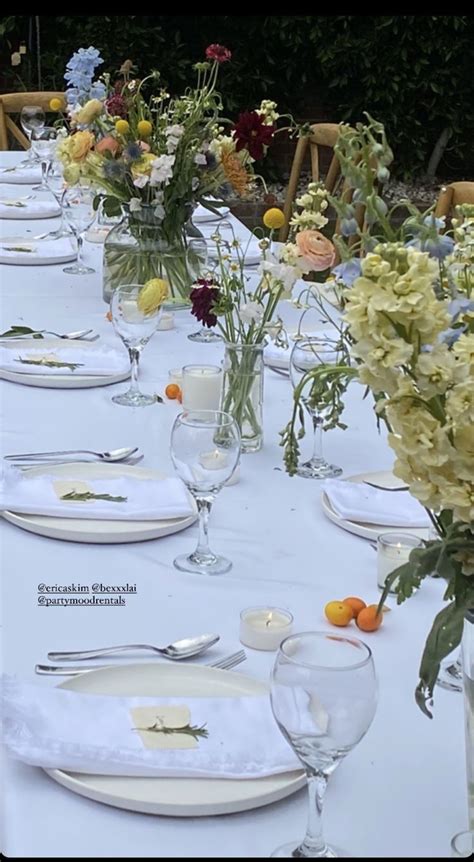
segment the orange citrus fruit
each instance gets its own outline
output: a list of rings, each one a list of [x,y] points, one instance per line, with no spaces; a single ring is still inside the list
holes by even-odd
[[[360,611],[366,608],[366,603],[361,599],[357,597],[349,597],[344,599],[343,598],[343,603],[348,605],[352,608],[353,612],[353,617],[356,618]]]
[[[181,390],[178,384],[172,383],[167,385],[165,389],[165,393],[166,397],[172,400],[179,399],[181,398]]]
[[[369,632],[375,631],[383,624],[383,613],[377,613],[378,605],[369,605],[359,612],[356,619],[356,624],[362,631]]]
[[[334,625],[343,627],[348,625],[351,621],[353,617],[352,607],[340,601],[332,601],[326,604],[324,611],[328,621]]]

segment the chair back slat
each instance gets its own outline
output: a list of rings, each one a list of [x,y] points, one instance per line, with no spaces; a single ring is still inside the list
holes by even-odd
[[[438,199],[435,210],[435,216],[439,218],[451,216],[455,207],[465,203],[474,204],[474,182],[467,182],[462,181],[453,183],[442,187]]]
[[[50,91],[24,92],[5,94],[0,95],[0,150],[9,150],[9,133],[16,139],[23,149],[28,149],[30,145],[28,139],[23,133],[16,123],[11,119],[10,114],[19,114],[23,107],[31,105],[42,107],[45,112],[51,112],[49,105],[52,98],[59,98],[64,104],[64,95],[62,92]]]

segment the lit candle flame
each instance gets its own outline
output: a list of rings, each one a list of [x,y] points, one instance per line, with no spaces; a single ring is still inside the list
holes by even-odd
[[[267,628],[270,624],[271,624],[273,616],[273,614],[274,613],[270,612],[267,620],[265,624]]]

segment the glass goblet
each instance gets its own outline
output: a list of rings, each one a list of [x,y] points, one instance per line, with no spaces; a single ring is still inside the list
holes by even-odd
[[[171,456],[175,469],[190,491],[196,501],[199,514],[199,539],[195,550],[189,555],[180,555],[174,561],[175,567],[182,571],[194,573],[214,575],[223,574],[231,568],[232,562],[225,557],[217,555],[210,550],[208,536],[208,523],[212,505],[218,493],[226,482],[232,475],[238,463],[240,454],[240,433],[237,423],[229,414],[215,410],[194,410],[183,412],[177,416],[172,429],[170,446]]]
[[[20,123],[25,134],[30,142],[30,147],[27,152],[27,158],[21,164],[32,166],[35,160],[35,154],[31,144],[31,139],[33,130],[42,130],[45,125],[45,112],[41,106],[27,105],[21,109],[20,116]]]
[[[355,638],[322,632],[306,632],[288,637],[281,643],[274,665],[271,684],[271,704],[273,713],[281,732],[305,767],[308,782],[309,810],[307,833],[302,843],[293,842],[280,847],[270,855],[274,857],[331,858],[350,855],[340,849],[327,845],[322,831],[322,812],[324,797],[329,777],[344,758],[363,738],[370,726],[375,715],[377,699],[377,683],[371,651],[365,643]]]
[[[144,286],[139,284],[125,284],[119,286],[112,294],[110,304],[112,320],[115,330],[128,350],[131,364],[131,383],[127,392],[114,396],[111,401],[122,406],[146,406],[156,403],[156,397],[142,393],[139,388],[138,382],[139,358],[142,350],[157,330],[161,314],[161,308],[152,307],[141,298]]]
[[[94,194],[90,188],[77,185],[66,189],[63,193],[61,200],[62,207],[66,220],[77,240],[77,260],[75,264],[63,268],[63,272],[70,274],[76,274],[80,275],[84,274],[95,273],[94,269],[84,264],[82,257],[83,242],[85,233],[92,223],[96,216],[93,206]]]
[[[46,182],[47,174],[55,155],[57,143],[57,130],[52,127],[42,127],[44,128],[33,129],[31,135],[31,143],[34,152],[41,165],[42,175],[42,180],[40,185],[32,187],[34,191],[50,191]]]
[[[71,236],[71,231],[67,226],[64,215],[62,200],[63,194],[67,186],[63,176],[62,166],[57,162],[53,162],[50,166],[46,176],[46,181],[48,188],[53,195],[61,209],[61,221],[58,229],[49,233],[48,236],[49,239],[57,239],[66,236]]]
[[[322,444],[322,428],[324,421],[325,407],[320,405],[315,405],[311,398],[311,372],[325,364],[335,364],[339,358],[334,342],[322,336],[298,340],[293,347],[290,358],[290,376],[292,384],[295,389],[301,387],[301,399],[312,420],[313,428],[313,452],[310,460],[301,464],[297,469],[297,475],[307,478],[322,479],[337,476],[342,473],[342,468],[328,463],[323,457]]]

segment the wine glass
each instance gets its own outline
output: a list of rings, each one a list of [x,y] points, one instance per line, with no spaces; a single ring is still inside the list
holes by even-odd
[[[125,284],[120,286],[112,293],[110,304],[112,320],[115,330],[128,350],[131,363],[131,383],[127,392],[114,396],[111,401],[122,406],[145,406],[156,403],[156,397],[142,393],[139,388],[138,383],[139,357],[142,350],[157,330],[161,314],[161,308],[145,300],[144,285],[136,284]]]
[[[34,152],[31,146],[31,138],[33,130],[42,130],[45,125],[45,113],[42,107],[38,106],[26,105],[21,109],[20,118],[20,123],[25,134],[30,142],[30,147],[27,152],[27,158],[21,163],[30,166],[34,164]]]
[[[295,389],[301,386],[301,399],[312,419],[314,436],[313,441],[313,453],[311,459],[298,466],[297,475],[307,478],[320,479],[337,476],[342,473],[342,468],[328,463],[324,458],[322,452],[322,428],[324,420],[325,408],[311,399],[311,381],[310,372],[322,365],[337,363],[338,353],[334,343],[322,333],[321,337],[310,337],[296,341],[290,356],[290,376],[292,384]]]
[[[71,236],[71,231],[66,225],[62,203],[63,194],[67,186],[63,176],[63,172],[62,165],[57,162],[53,162],[50,166],[46,176],[46,181],[48,188],[53,195],[61,209],[61,222],[59,228],[55,231],[49,233],[48,236],[51,239],[57,239],[66,236]]]
[[[61,203],[66,220],[75,236],[77,241],[77,262],[70,266],[63,268],[63,272],[70,274],[84,274],[95,273],[94,269],[84,264],[82,258],[82,254],[84,235],[92,223],[96,215],[93,206],[94,195],[92,191],[89,187],[84,187],[76,184],[75,186],[68,188],[64,191],[61,199]]]
[[[34,127],[31,134],[31,143],[35,154],[41,164],[42,174],[42,180],[40,185],[32,187],[34,191],[49,191],[46,181],[47,173],[54,158],[57,142],[57,130],[52,127],[45,127],[36,129]]]
[[[199,514],[199,538],[195,551],[189,555],[180,555],[174,561],[175,567],[182,571],[195,573],[215,575],[227,572],[233,563],[225,557],[214,554],[209,547],[208,534],[208,522],[211,508],[216,496],[226,482],[232,475],[238,463],[240,454],[240,433],[237,423],[229,414],[215,410],[192,410],[185,411],[178,415],[174,423],[171,435],[171,456],[175,469],[196,500]]]
[[[322,809],[328,778],[343,759],[363,739],[375,716],[377,697],[377,683],[371,651],[365,643],[355,638],[322,632],[307,632],[293,635],[282,641],[274,665],[271,684],[271,706],[279,728],[303,764],[307,773],[309,800],[309,812],[307,832],[303,842],[298,845],[296,841],[281,847],[270,855],[274,857],[302,857],[330,858],[350,855],[325,843],[322,828]]]

